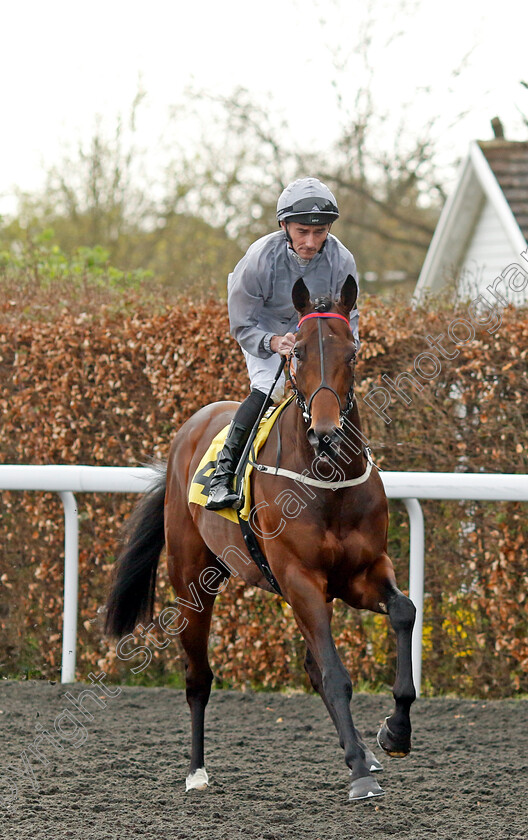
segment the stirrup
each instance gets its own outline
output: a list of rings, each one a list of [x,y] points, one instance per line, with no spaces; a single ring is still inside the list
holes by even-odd
[[[205,509],[210,510],[220,510],[226,508],[230,508],[237,510],[241,508],[243,503],[243,498],[237,493],[229,488],[224,484],[218,484],[210,491],[208,499],[205,505]],[[222,496],[220,492],[222,490],[226,492]],[[220,496],[219,498],[215,498],[215,496]]]

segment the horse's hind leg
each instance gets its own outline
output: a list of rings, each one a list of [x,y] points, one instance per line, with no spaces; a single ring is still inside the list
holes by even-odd
[[[412,601],[392,585],[385,600],[390,621],[396,635],[397,645],[397,660],[396,675],[393,691],[395,702],[395,709],[392,715],[387,718],[380,729],[377,738],[379,744],[391,757],[403,757],[408,754],[411,748],[411,736],[410,707],[416,697],[412,674],[411,641],[416,611]]]
[[[204,733],[205,711],[210,695],[213,673],[210,667],[207,653],[210,624],[214,601],[214,597],[200,592],[201,612],[197,613],[184,609],[183,616],[188,622],[180,636],[185,655],[186,698],[191,712],[191,755],[189,771],[186,781],[186,790],[196,789],[203,790],[208,786],[208,776],[205,769],[204,750]]]
[[[175,604],[180,611],[179,626],[183,629],[179,633],[184,652],[186,691],[186,698],[191,712],[191,755],[189,771],[186,781],[186,790],[204,790],[208,785],[208,776],[205,769],[204,752],[204,730],[205,710],[209,699],[213,677],[208,658],[208,641],[213,607],[217,592],[200,585],[203,571],[210,568],[218,572],[221,578],[226,574],[219,569],[213,554],[190,533],[179,557],[174,555],[175,539],[167,540],[169,575],[177,596]]]

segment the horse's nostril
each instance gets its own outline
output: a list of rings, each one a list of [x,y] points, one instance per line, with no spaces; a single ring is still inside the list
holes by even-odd
[[[336,428],[318,432],[312,427],[307,430],[307,438],[310,444],[314,449],[317,455],[324,457],[334,457],[340,454],[340,448],[341,440],[338,429]]]
[[[319,442],[319,438],[314,429],[310,428],[307,432],[307,438],[309,442],[313,447],[317,446]]]
[[[307,438],[310,444],[318,454],[330,454],[339,451],[339,437],[335,430],[330,431],[318,432],[313,428],[307,430]]]

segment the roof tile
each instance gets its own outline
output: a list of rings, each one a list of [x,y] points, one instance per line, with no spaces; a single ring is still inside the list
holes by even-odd
[[[505,196],[522,233],[524,237],[528,242],[528,141],[510,141],[501,139],[486,141],[479,141],[479,145]]]

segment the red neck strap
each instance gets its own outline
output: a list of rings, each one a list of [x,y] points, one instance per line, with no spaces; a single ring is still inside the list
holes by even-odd
[[[349,325],[349,320],[345,317],[339,314],[335,313],[322,313],[314,312],[306,315],[301,318],[298,324],[297,329],[301,328],[300,327],[306,320],[314,318],[329,318],[340,319],[344,321]]]

